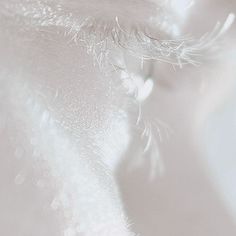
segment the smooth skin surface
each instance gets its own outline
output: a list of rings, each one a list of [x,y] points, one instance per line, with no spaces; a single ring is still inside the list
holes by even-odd
[[[232,40],[235,36],[235,23],[231,28],[223,43],[216,44],[216,51],[200,58],[202,63],[196,67],[192,65],[183,65],[183,69],[165,62],[169,60],[174,64],[179,57],[184,62],[185,57],[182,53],[182,45],[171,54],[162,44],[160,50],[153,50],[153,39],[173,39],[190,34],[198,39],[206,32],[211,32],[218,19],[222,24],[235,7],[231,1],[194,1],[195,5],[183,0],[173,1],[172,5],[167,1],[82,1],[50,1],[2,0],[0,4],[0,141],[0,235],[35,236],[59,235],[70,236],[129,236],[137,234],[141,236],[196,236],[210,236],[235,235],[234,211],[232,202],[222,192],[229,196],[233,191],[234,175],[230,186],[227,181],[218,185],[227,168],[226,162],[221,156],[217,156],[218,163],[223,165],[225,170],[216,172],[210,158],[215,146],[205,139],[209,134],[204,133],[207,122],[217,116],[213,112],[223,105],[234,91],[234,60],[230,58],[235,56]],[[151,121],[157,119],[168,125],[168,129],[159,123],[161,135],[146,136],[142,137],[144,118]],[[154,174],[150,180],[151,167],[156,164],[150,156],[152,148],[157,151],[150,143],[157,143],[160,156],[157,173],[162,173],[162,177]],[[132,80],[127,80],[122,72],[123,66]],[[137,122],[140,106],[142,110],[141,122]],[[156,60],[143,60],[141,55],[154,58]],[[224,127],[225,123],[221,121],[220,127]]]

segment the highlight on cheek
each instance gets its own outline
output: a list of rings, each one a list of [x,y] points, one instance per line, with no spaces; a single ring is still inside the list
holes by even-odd
[[[4,191],[4,199],[0,199],[0,207],[9,208],[10,219],[15,214],[16,227],[12,227],[12,221],[7,219],[0,231],[0,235],[89,236],[147,236],[168,235],[181,236],[186,229],[186,235],[196,235],[195,227],[186,227],[187,222],[193,218],[202,235],[214,236],[214,227],[207,221],[207,229],[197,220],[206,215],[210,219],[213,213],[220,219],[224,218],[225,226],[233,230],[226,215],[223,202],[228,200],[219,191],[220,187],[211,183],[210,177],[214,170],[205,171],[206,166],[196,156],[201,154],[201,132],[209,115],[220,103],[219,93],[226,98],[232,89],[234,77],[231,67],[235,66],[226,45],[235,26],[235,14],[231,10],[208,28],[192,24],[191,14],[197,11],[202,3],[192,0],[100,0],[1,0],[0,5],[0,151],[1,180],[0,191]],[[187,27],[193,28],[192,33],[202,31],[200,36],[192,36],[186,32]],[[211,204],[212,211],[208,212],[205,203]],[[235,49],[232,45],[231,54],[234,59]],[[202,199],[198,198],[196,191],[202,193]],[[28,209],[23,216],[22,205]],[[177,222],[172,228],[169,222]],[[194,185],[196,190],[190,192]],[[0,218],[6,213],[2,211]],[[220,175],[217,170],[217,180]],[[223,200],[219,201],[218,194]],[[221,71],[228,71],[226,75]]]

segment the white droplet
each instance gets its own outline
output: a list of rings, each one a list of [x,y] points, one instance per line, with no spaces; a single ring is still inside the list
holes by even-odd
[[[230,28],[234,22],[235,20],[235,15],[232,13],[230,13],[227,18],[220,32],[219,31],[219,35],[225,34]]]
[[[137,99],[139,101],[143,101],[147,99],[150,95],[152,92],[154,85],[153,80],[149,79],[143,84],[142,88],[139,89]]]
[[[46,111],[45,110],[42,114],[40,125],[42,128],[43,126],[44,125],[48,122],[48,121],[50,117],[49,113]]]
[[[44,182],[42,180],[38,180],[36,184],[36,186],[40,188],[44,188],[45,186]]]
[[[22,174],[18,174],[15,178],[14,182],[16,183],[14,184],[21,185],[23,184],[25,180],[25,176]]]
[[[56,198],[52,201],[51,206],[51,207],[53,210],[57,210],[59,207],[60,203],[58,199]]]
[[[21,148],[16,148],[15,152],[15,156],[17,159],[21,159],[24,153],[24,150]]]
[[[64,232],[64,236],[76,236],[76,234],[75,230],[71,228],[67,228]]]

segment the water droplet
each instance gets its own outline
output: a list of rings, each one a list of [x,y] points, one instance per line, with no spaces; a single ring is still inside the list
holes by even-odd
[[[18,174],[15,178],[14,182],[16,183],[14,184],[21,185],[25,182],[25,176],[22,174]]]
[[[75,230],[71,228],[67,228],[64,232],[64,236],[76,236],[76,234]]]
[[[23,149],[18,147],[19,148],[16,148],[15,152],[15,156],[17,159],[21,159],[23,157],[24,151]]]
[[[53,210],[57,210],[59,207],[60,203],[58,199],[56,198],[52,201],[51,206],[51,207]]]
[[[45,186],[44,182],[42,181],[44,180],[38,180],[36,184],[36,186],[40,188],[44,188]]]

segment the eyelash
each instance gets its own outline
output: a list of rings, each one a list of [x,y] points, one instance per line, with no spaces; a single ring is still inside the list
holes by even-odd
[[[104,20],[92,17],[82,17],[79,19],[72,14],[64,11],[59,4],[55,9],[39,1],[28,2],[26,5],[21,3],[14,5],[9,4],[5,9],[4,13],[8,17],[13,17],[13,22],[19,22],[23,30],[34,29],[38,29],[43,30],[48,27],[55,27],[67,38],[69,43],[81,44],[87,48],[88,54],[92,55],[95,64],[99,66],[100,70],[104,73],[109,73],[109,70],[120,70],[126,73],[126,78],[121,82],[132,84],[127,88],[127,94],[131,96],[139,111],[137,125],[141,130],[142,138],[145,143],[144,152],[148,151],[152,157],[152,150],[156,150],[157,141],[154,133],[160,136],[160,130],[158,126],[162,126],[159,121],[148,120],[146,115],[142,111],[145,100],[151,95],[153,88],[153,82],[151,78],[144,79],[137,75],[132,74],[128,72],[124,60],[122,60],[124,52],[139,59],[141,68],[144,61],[159,61],[169,63],[175,66],[181,67],[187,64],[199,65],[201,56],[210,52],[213,44],[230,28],[235,18],[233,14],[230,14],[222,27],[218,23],[212,32],[206,34],[198,40],[190,38],[181,38],[177,39],[170,36],[166,39],[163,35],[168,35],[159,29],[160,38],[152,37],[147,27],[143,25],[135,24],[129,29],[123,29],[120,23],[119,17],[115,16],[113,20]],[[136,81],[141,79],[142,86],[137,85]],[[160,28],[163,28],[160,21]]]
[[[181,67],[186,64],[199,65],[201,55],[205,54],[211,48],[213,43],[231,26],[234,20],[234,15],[230,13],[223,27],[218,23],[212,32],[206,34],[198,40],[193,39],[188,37],[176,39],[169,37],[163,39],[164,32],[159,31],[160,38],[152,37],[147,27],[140,25],[134,25],[128,30],[122,28],[119,22],[118,16],[115,16],[113,20],[106,21],[92,17],[76,17],[71,13],[64,10],[59,4],[54,8],[42,1],[28,1],[25,3],[10,3],[6,6],[4,5],[2,10],[6,15],[14,17],[14,22],[18,18],[19,22],[23,22],[22,26],[25,30],[29,27],[43,28],[53,26],[63,28],[64,34],[70,42],[78,43],[79,42],[86,45],[89,54],[93,54],[95,60],[99,65],[101,69],[107,64],[112,64],[112,53],[115,51],[124,50],[133,56],[138,58],[142,61],[160,61],[169,63],[175,66]],[[160,18],[159,28],[163,28],[162,23]]]

